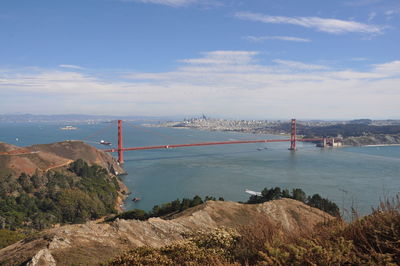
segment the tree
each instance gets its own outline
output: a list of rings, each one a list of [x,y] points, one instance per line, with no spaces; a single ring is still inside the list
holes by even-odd
[[[334,216],[340,216],[340,211],[338,206],[333,202],[327,199],[323,198],[318,194],[314,194],[313,196],[308,198],[308,202],[307,203],[308,205],[322,210]]]
[[[184,198],[181,203],[180,211],[182,211],[189,208],[191,204],[191,200],[186,198]]]
[[[180,209],[181,203],[179,199],[177,199],[171,202],[171,211],[176,212],[174,211],[179,211]]]
[[[203,202],[200,196],[196,195],[191,202],[190,207],[192,207],[202,204]]]
[[[156,206],[153,206],[151,214],[151,216],[155,216],[155,217],[159,216],[160,210],[160,209],[159,205],[154,205]]]
[[[209,200],[213,201],[216,201],[216,198],[211,196],[206,196],[204,201],[211,201]]]
[[[283,189],[281,194],[282,198],[291,198],[290,193],[288,189]]]
[[[126,212],[123,213],[117,216],[118,218],[125,219],[132,219],[141,220],[145,220],[149,218],[148,214],[143,210],[138,209],[134,209],[134,210]]]
[[[35,174],[31,177],[31,179],[32,185],[37,189],[46,185],[48,181],[47,177],[43,175]]]
[[[305,203],[307,198],[306,193],[302,190],[298,188],[296,188],[292,190],[292,198],[294,199]]]
[[[34,188],[31,181],[29,176],[24,173],[22,173],[17,180],[18,182],[24,190],[25,192],[30,193],[32,192]]]

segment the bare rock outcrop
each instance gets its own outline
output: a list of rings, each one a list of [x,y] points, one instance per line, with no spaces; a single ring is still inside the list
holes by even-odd
[[[308,206],[298,201],[287,199],[282,199],[259,204],[251,205],[219,201],[210,201],[185,211],[176,215],[169,220],[164,220],[160,218],[152,218],[146,221],[130,220],[117,220],[111,223],[102,223],[92,222],[76,225],[68,225],[43,231],[36,237],[24,240],[0,250],[0,263],[10,264],[31,263],[30,265],[69,265],[73,264],[96,265],[118,255],[131,248],[142,246],[160,247],[183,239],[182,233],[209,230],[222,226],[234,228],[243,225],[249,225],[257,218],[261,217],[269,220],[274,223],[280,223],[284,229],[290,232],[313,228],[318,223],[332,219],[333,217],[322,211]]]

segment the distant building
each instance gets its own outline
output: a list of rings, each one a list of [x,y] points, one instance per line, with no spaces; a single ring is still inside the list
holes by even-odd
[[[341,147],[342,145],[342,144],[341,140],[337,140],[339,139],[335,140],[333,137],[332,139],[329,139],[331,140],[327,142],[328,147]]]
[[[341,147],[342,145],[342,141],[340,139],[328,138],[324,137],[322,143],[317,144],[317,147]]]

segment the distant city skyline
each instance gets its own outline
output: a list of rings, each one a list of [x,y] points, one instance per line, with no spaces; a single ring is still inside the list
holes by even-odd
[[[277,119],[295,117],[299,119],[398,119],[400,98],[400,2],[396,0],[350,0],[336,1],[258,0],[252,1],[226,0],[102,0],[56,1],[2,0],[0,4],[0,106],[0,113],[63,114],[121,115],[138,116],[197,116],[203,114],[214,117],[231,118]]]

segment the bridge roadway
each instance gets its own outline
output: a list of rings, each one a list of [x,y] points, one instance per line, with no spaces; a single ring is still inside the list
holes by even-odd
[[[185,144],[177,144],[165,145],[151,146],[135,147],[131,147],[119,149],[117,148],[103,150],[106,152],[118,152],[119,150],[124,151],[145,150],[158,149],[162,149],[177,148],[184,147],[203,146],[220,145],[235,144],[258,143],[264,143],[285,142],[289,142],[292,140],[290,139],[265,139],[261,140],[246,140],[230,141],[208,142],[197,143]],[[296,141],[304,142],[317,141],[321,141],[324,139],[322,138],[305,138],[301,139],[296,139]]]

